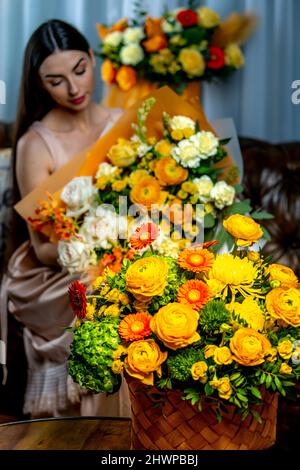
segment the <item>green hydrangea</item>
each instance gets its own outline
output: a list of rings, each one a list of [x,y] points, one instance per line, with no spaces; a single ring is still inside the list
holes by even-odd
[[[230,316],[228,311],[225,306],[224,302],[220,300],[212,300],[205,305],[201,311],[199,320],[200,334],[202,333],[208,335],[219,334],[221,325],[230,321]]]
[[[118,332],[118,328],[120,321],[118,318],[108,317],[103,317],[99,322],[93,322],[85,321],[74,333],[73,342],[71,346],[71,354],[69,360],[69,373],[75,382],[76,382],[82,387],[97,393],[114,393],[118,388],[120,384],[120,377],[112,373],[111,366],[113,361],[112,354],[118,347],[121,341]]]
[[[203,360],[203,355],[197,350],[191,347],[189,348],[177,351],[174,355],[170,355],[167,360],[167,365],[169,369],[171,379],[173,379],[184,382],[189,380],[191,377],[191,368],[194,363]]]

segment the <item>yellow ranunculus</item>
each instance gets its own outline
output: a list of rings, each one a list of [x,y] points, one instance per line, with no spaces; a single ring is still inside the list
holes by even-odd
[[[287,364],[286,363],[282,363],[279,371],[281,375],[282,374],[288,374],[288,375],[292,374],[293,370],[292,367],[291,367]]]
[[[155,204],[164,204],[167,194],[167,193],[161,190],[161,187],[157,179],[152,176],[145,176],[138,181],[133,187],[130,194],[131,201],[136,204],[142,205],[149,209]]]
[[[115,191],[119,192],[126,188],[127,184],[127,180],[125,179],[123,180],[118,180],[113,182],[112,186],[112,190]]]
[[[266,297],[266,306],[269,313],[272,317],[281,320],[290,325],[297,328],[300,327],[300,289],[292,288],[285,289],[280,287],[281,288],[276,288],[269,292]]]
[[[161,376],[161,364],[167,359],[168,353],[166,352],[162,352],[159,347],[153,339],[146,340],[139,340],[130,344],[127,351],[127,356],[125,360],[125,370],[129,375],[138,379],[143,383],[147,385],[153,385],[154,381],[154,372],[157,372],[158,376]]]
[[[227,377],[222,377],[219,381],[218,391],[219,397],[225,399],[229,399],[232,393],[232,389],[229,378]]]
[[[215,351],[218,347],[215,345],[207,345],[204,350],[204,355],[206,359],[207,359],[213,356]]]
[[[203,26],[205,28],[211,28],[216,26],[220,24],[220,17],[218,13],[211,9],[207,7],[203,6],[204,7],[200,7],[197,11],[198,15],[198,19],[199,25]]]
[[[236,302],[232,304],[230,308],[242,319],[246,321],[249,327],[259,331],[264,328],[265,318],[263,313],[261,309],[256,300],[250,297],[244,299],[242,303],[238,303]]]
[[[199,315],[191,306],[175,302],[166,305],[159,310],[150,321],[150,328],[164,344],[167,347],[173,350],[185,347],[199,340],[200,336],[197,331]]]
[[[191,77],[199,77],[203,75],[205,70],[205,61],[202,54],[196,50],[189,48],[184,48],[180,51],[178,59],[182,66],[184,71]]]
[[[112,362],[111,368],[114,374],[121,374],[123,370],[124,364],[121,360],[118,359]]]
[[[168,267],[167,263],[162,259],[151,255],[150,257],[142,258],[134,262],[128,269],[125,276],[126,286],[127,290],[133,294],[138,301],[158,295],[162,295],[167,283]]]
[[[230,349],[233,355],[233,359],[240,364],[246,366],[255,366],[260,364],[265,361],[265,356],[269,353],[272,346],[268,339],[263,335],[255,330],[251,328],[241,328],[236,331],[234,335],[230,341]]]
[[[279,264],[274,263],[274,264],[269,265],[268,270],[267,272],[270,274],[269,281],[279,281],[281,285],[277,287],[287,288],[296,287],[298,286],[298,279],[293,270],[290,268],[286,266]]]
[[[229,217],[223,221],[223,226],[237,241],[237,246],[250,246],[254,243],[258,241],[263,235],[260,225],[255,222],[252,218],[239,214],[234,214]]]
[[[206,362],[202,361],[200,361],[193,364],[191,370],[192,377],[195,381],[198,380],[202,383],[206,383],[207,379],[206,373],[208,369]]]
[[[280,341],[277,347],[277,350],[279,354],[283,359],[288,360],[292,356],[293,350],[293,345],[291,341],[287,339],[285,340]]]
[[[137,152],[135,144],[125,139],[119,138],[117,144],[113,145],[110,149],[107,155],[111,163],[116,166],[121,167],[126,167],[132,165],[135,161],[137,157]]]
[[[233,359],[232,360],[232,355],[230,350],[228,347],[224,346],[225,347],[217,347],[214,351],[213,357],[216,364],[221,365],[228,365],[232,363]]]
[[[240,48],[237,44],[231,43],[225,47],[225,64],[233,67],[237,69],[242,67],[244,65],[245,61],[243,54]]]
[[[131,173],[129,177],[129,183],[131,187],[135,186],[143,177],[148,177],[149,175],[149,174],[146,170],[140,169],[141,170],[137,170]]]
[[[155,151],[162,155],[163,156],[171,156],[172,149],[174,146],[167,140],[159,140],[155,146]]]
[[[126,355],[127,354],[127,350],[128,348],[121,344],[112,354],[112,359],[117,360],[118,358],[119,360],[122,355]]]

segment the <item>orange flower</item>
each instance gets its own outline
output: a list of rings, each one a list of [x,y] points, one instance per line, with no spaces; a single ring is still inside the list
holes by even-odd
[[[131,67],[126,65],[122,65],[124,66],[121,66],[116,75],[116,81],[121,89],[121,90],[126,91],[130,90],[136,83],[137,81],[137,76],[136,71]]]
[[[99,36],[102,41],[109,33],[116,31],[123,31],[127,28],[128,24],[128,20],[127,18],[123,18],[109,28],[99,23],[96,24],[96,28]]]
[[[159,18],[155,19],[150,16],[147,16],[145,23],[145,32],[148,38],[158,35],[162,35],[163,33],[162,26],[161,28],[162,18]]]
[[[145,176],[134,186],[132,190],[130,195],[132,202],[143,205],[150,209],[152,204],[159,204],[164,202],[165,195],[161,191],[159,183],[154,177],[150,176]]]
[[[193,308],[196,310],[200,310],[208,301],[210,298],[210,294],[208,286],[202,281],[198,280],[189,280],[180,287],[178,291],[177,298],[178,302],[185,304],[189,304]]]
[[[153,53],[158,51],[167,47],[167,40],[165,35],[156,35],[142,42],[145,49],[148,53]]]
[[[196,272],[195,273],[208,271],[212,266],[214,262],[214,255],[206,249],[187,249],[182,251],[179,255],[178,260],[178,264],[183,268],[189,271]]]
[[[113,65],[111,61],[109,59],[105,59],[102,64],[101,69],[101,76],[103,80],[104,81],[110,84],[112,84],[115,80],[116,74],[116,70]]]
[[[179,165],[177,163],[173,158],[169,157],[163,157],[156,162],[155,169],[155,175],[162,186],[167,185],[176,185],[181,183],[187,179],[188,175],[188,171]]]
[[[114,248],[111,253],[106,253],[101,260],[99,264],[99,272],[101,275],[107,266],[113,272],[117,273],[121,272],[121,270],[123,259],[122,249],[120,248]]]
[[[143,339],[148,336],[152,334],[149,324],[152,317],[145,312],[139,312],[139,313],[127,315],[121,322],[118,329],[120,335],[123,340],[128,341],[134,341]]]
[[[153,243],[157,238],[159,234],[159,228],[156,224],[149,222],[151,223],[145,223],[138,227],[135,232],[131,235],[130,240],[131,247],[137,250],[143,249],[144,248]]]

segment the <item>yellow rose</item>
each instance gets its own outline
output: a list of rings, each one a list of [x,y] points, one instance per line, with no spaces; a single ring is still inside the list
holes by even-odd
[[[123,362],[118,359],[118,360],[113,361],[111,368],[114,374],[121,374],[123,370],[124,364]]]
[[[108,316],[117,317],[120,315],[120,310],[118,306],[119,305],[113,304],[109,306],[103,306],[100,311],[103,312],[104,316]]]
[[[232,389],[229,378],[228,377],[224,377],[220,379],[219,378],[218,393],[220,398],[227,399],[227,401],[230,397],[232,393]]]
[[[128,269],[125,276],[126,286],[127,290],[133,294],[138,301],[158,295],[162,295],[167,284],[168,266],[166,262],[162,259],[151,255],[150,257],[142,258],[134,262]]]
[[[279,281],[281,285],[277,287],[287,288],[296,287],[298,286],[298,279],[293,270],[290,268],[286,266],[279,264],[274,264],[276,263],[269,265],[267,273],[268,272],[270,274],[269,281]]]
[[[119,192],[126,188],[127,184],[127,180],[125,179],[123,180],[118,180],[113,182],[112,186],[112,190],[115,191]]]
[[[183,182],[181,186],[182,190],[190,194],[194,195],[197,193],[197,189],[196,185],[192,182],[190,181],[185,181],[187,182]]]
[[[211,9],[207,7],[202,7],[197,10],[198,16],[198,23],[205,28],[211,28],[216,26],[220,24],[220,17],[218,13]]]
[[[226,65],[228,65],[238,69],[239,68],[240,68],[244,65],[245,61],[243,54],[241,50],[238,45],[232,43],[232,44],[227,45],[225,48],[225,61]]]
[[[105,299],[109,301],[109,302],[116,303],[119,301],[120,291],[116,288],[114,288],[108,292],[105,297]]]
[[[271,316],[277,319],[282,320],[286,323],[296,328],[300,327],[300,290],[295,288],[290,288],[286,289],[279,287],[281,288],[276,288],[269,292],[266,297],[266,306],[268,311]]]
[[[261,227],[250,217],[238,214],[234,214],[227,218],[223,223],[224,228],[237,240],[237,246],[250,246],[254,243],[258,241],[263,235]]]
[[[130,300],[127,294],[125,293],[120,293],[119,297],[119,301],[123,306],[124,304],[124,306],[129,304]]]
[[[103,190],[111,181],[111,177],[107,175],[102,175],[97,179],[96,184],[97,189]]]
[[[131,142],[125,139],[119,138],[117,144],[113,145],[110,149],[107,155],[111,163],[116,166],[121,167],[126,167],[132,165],[135,161],[137,157],[137,153],[136,146]]]
[[[182,48],[179,54],[178,60],[182,65],[183,69],[189,76],[194,77],[198,77],[203,75],[205,70],[205,61],[202,54],[196,50],[188,48]]]
[[[162,351],[152,338],[147,340],[139,340],[130,344],[127,351],[127,356],[125,360],[125,370],[129,375],[138,379],[143,383],[147,385],[153,385],[154,381],[154,372],[157,372],[158,376],[161,376],[161,364],[167,359],[168,353]]]
[[[272,346],[268,339],[263,335],[255,330],[251,328],[241,328],[236,331],[234,335],[230,341],[230,349],[233,355],[233,359],[240,364],[246,366],[253,366],[258,365],[264,362],[266,356],[269,352]]]
[[[289,340],[281,340],[277,347],[277,350],[279,354],[283,359],[288,360],[292,356],[293,350],[293,345],[291,341]]]
[[[282,363],[279,371],[281,375],[282,374],[292,374],[293,370],[292,367],[291,367],[287,364],[286,363]]]
[[[256,300],[248,296],[242,303],[237,303],[231,304],[231,307],[234,311],[241,319],[246,321],[249,327],[259,331],[264,329],[265,318],[263,313]]]
[[[161,308],[150,321],[150,328],[164,344],[164,345],[173,350],[185,347],[199,340],[200,336],[197,331],[199,315],[193,308],[188,305],[175,302],[167,305]]]
[[[219,347],[214,344],[210,344],[207,346],[205,346],[204,351],[204,355],[205,359],[209,359],[208,358],[213,356],[215,352],[216,348],[217,350],[218,348]]]
[[[191,369],[192,378],[196,381],[197,380],[198,380],[202,383],[206,383],[207,379],[206,373],[208,369],[208,368],[207,364],[203,361],[199,361],[199,362],[194,363]]]
[[[232,363],[232,361],[233,361],[231,352],[229,348],[224,346],[225,347],[217,347],[214,351],[213,357],[216,364],[221,365],[228,365]]]

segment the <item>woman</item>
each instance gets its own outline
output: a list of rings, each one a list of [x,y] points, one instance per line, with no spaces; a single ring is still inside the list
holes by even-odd
[[[25,53],[19,105],[15,130],[14,163],[15,190],[19,191],[18,199],[31,191],[50,175],[81,151],[89,146],[114,123],[119,114],[98,105],[91,100],[95,84],[94,72],[95,62],[93,52],[85,38],[74,27],[60,20],[50,20],[39,27],[30,38]],[[68,304],[67,289],[73,278],[61,269],[57,262],[57,247],[41,235],[28,228],[27,241],[23,242],[11,257],[2,287],[2,305],[24,325],[24,342],[28,365],[28,380],[23,411],[32,417],[74,414],[118,416],[130,416],[129,403],[125,382],[118,394],[107,398],[103,395],[91,396],[79,388],[67,374],[67,363],[71,334],[64,329],[73,323],[74,315]],[[19,235],[25,232],[19,225],[14,231]]]

